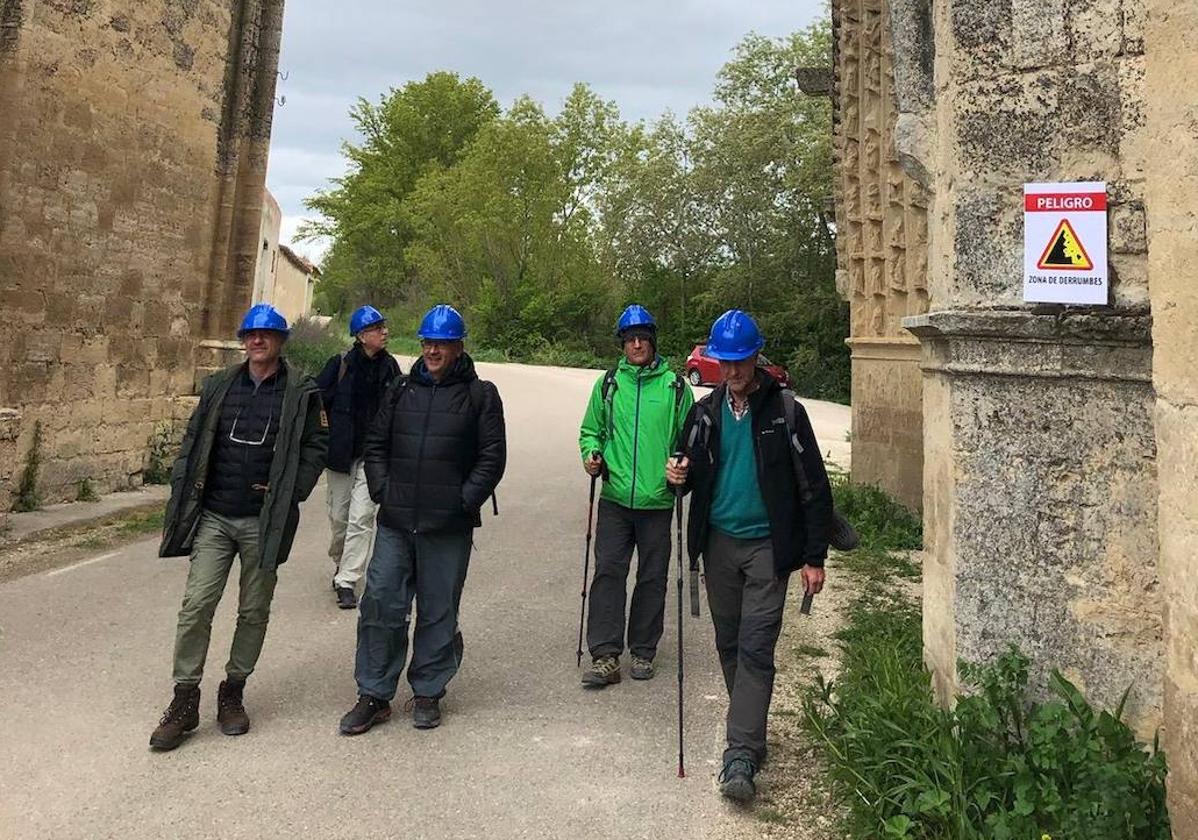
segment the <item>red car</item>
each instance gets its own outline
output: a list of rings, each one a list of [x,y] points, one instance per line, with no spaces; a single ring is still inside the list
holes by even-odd
[[[719,362],[705,354],[706,344],[696,344],[686,360],[687,378],[692,385],[714,385],[720,383]],[[772,363],[763,355],[758,356],[758,366],[771,376],[784,388],[790,388],[790,381],[788,371],[785,366]]]

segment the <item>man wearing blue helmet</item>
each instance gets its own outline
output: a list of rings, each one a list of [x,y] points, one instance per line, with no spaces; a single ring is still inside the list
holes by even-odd
[[[601,688],[621,681],[619,658],[624,649],[627,578],[634,549],[637,555],[636,581],[627,618],[627,645],[631,655],[630,676],[641,681],[654,675],[653,660],[662,634],[671,545],[669,525],[675,497],[665,481],[664,461],[676,448],[682,423],[694,400],[689,386],[656,352],[656,323],[649,312],[635,303],[622,313],[616,328],[625,354],[617,366],[596,381],[580,430],[579,443],[584,470],[591,476],[603,475],[595,544],[595,571],[591,590],[586,640],[593,664],[581,677],[584,687]]]
[[[248,359],[206,378],[171,474],[171,495],[165,514],[160,556],[190,556],[191,562],[178,622],[174,654],[174,697],[150,739],[152,749],[173,750],[199,722],[200,683],[207,654],[213,617],[236,557],[240,557],[238,615],[224,681],[218,691],[218,722],[224,735],[239,735],[249,730],[250,722],[242,701],[245,681],[255,668],[264,640],[279,567],[289,556],[299,520],[299,504],[309,496],[324,466],[327,447],[327,424],[315,382],[288,367],[280,352],[290,331],[283,316],[267,304],[257,304],[246,313],[238,333]]]
[[[357,605],[356,590],[367,566],[373,541],[377,506],[370,498],[365,476],[363,456],[367,431],[378,411],[383,392],[400,374],[398,363],[386,350],[389,334],[383,314],[366,304],[355,311],[350,320],[350,334],[354,342],[350,350],[330,358],[316,380],[328,413],[330,436],[327,470],[327,503],[332,534],[329,553],[335,568],[332,585],[340,609],[354,609]]]
[[[409,624],[414,600],[416,616],[406,677],[413,691],[412,723],[418,729],[432,729],[442,722],[439,701],[463,660],[458,615],[475,529],[481,525],[480,510],[501,479],[506,465],[506,440],[502,403],[495,385],[478,379],[472,359],[462,350],[466,329],[460,314],[448,305],[434,306],[419,326],[422,353],[406,378],[398,380],[389,388],[365,443],[365,471],[371,498],[380,505],[376,541],[360,605],[355,666],[358,702],[340,721],[341,733],[359,735],[388,718],[407,656]]]
[[[764,341],[754,320],[741,310],[729,310],[713,323],[706,354],[719,360],[722,384],[693,407],[684,427],[685,457],[665,465],[669,482],[692,492],[687,546],[693,565],[702,557],[717,648],[729,697],[723,765],[719,780],[723,795],[745,803],[756,795],[754,777],[766,754],[766,726],[775,673],[774,650],[781,628],[789,575],[799,570],[805,593],[816,594],[822,589],[832,511],[831,491],[813,430],[802,406],[756,363]]]

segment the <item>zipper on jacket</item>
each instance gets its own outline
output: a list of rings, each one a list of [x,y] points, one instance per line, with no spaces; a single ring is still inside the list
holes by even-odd
[[[421,481],[423,461],[423,455],[429,422],[438,384],[434,382],[422,428],[421,436],[416,465],[416,478],[414,496],[414,518],[412,534],[419,533],[419,521],[421,498]]]
[[[639,414],[641,398],[642,374],[644,369],[642,368],[637,371],[637,382],[636,405],[634,414],[633,443],[630,495],[630,508],[635,509],[635,492],[637,469],[637,454],[639,438]]]

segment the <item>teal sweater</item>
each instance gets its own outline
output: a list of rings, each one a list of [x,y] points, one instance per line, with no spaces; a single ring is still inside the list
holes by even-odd
[[[752,414],[747,412],[739,422],[735,419],[726,400],[723,403],[720,436],[720,461],[715,483],[710,514],[711,525],[728,536],[740,539],[760,539],[770,535],[770,527],[768,514],[758,481],[753,441]]]

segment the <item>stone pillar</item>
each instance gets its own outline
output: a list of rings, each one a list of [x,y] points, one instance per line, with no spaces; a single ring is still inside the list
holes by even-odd
[[[905,321],[923,344],[925,444],[925,651],[940,696],[946,702],[958,688],[957,660],[983,660],[1015,643],[1035,660],[1038,688],[1049,669],[1059,668],[1099,705],[1113,707],[1131,685],[1128,713],[1132,723],[1149,736],[1160,720],[1162,652],[1155,507],[1156,473],[1144,207],[1145,172],[1142,5],[1128,0],[1095,0],[1081,5],[1059,0],[944,0],[933,5],[935,104],[922,126],[931,135],[913,145],[932,181],[929,278],[931,313]],[[1110,186],[1112,305],[1099,307],[1032,307],[1022,303],[1022,185],[1027,181],[1105,180]],[[926,54],[904,54],[905,66],[918,67]]]
[[[1198,111],[1198,92],[1193,83],[1198,73],[1198,6],[1158,0],[1147,4],[1146,55],[1146,107],[1150,157],[1146,201],[1150,237],[1149,276],[1153,312],[1154,376],[1157,397],[1155,423],[1159,478],[1160,569],[1165,627],[1164,742],[1170,764],[1169,801],[1174,837],[1198,837],[1198,656],[1194,653],[1198,638],[1198,502],[1193,489],[1198,485],[1198,342],[1194,328],[1198,321],[1198,140],[1192,123]]]
[[[852,363],[852,476],[855,481],[878,485],[914,509],[921,503],[922,452],[920,383],[918,343],[901,327],[902,318],[926,311],[927,190],[901,170],[894,135],[897,111],[887,0],[839,0],[834,8],[837,51],[835,145],[837,160],[837,286],[850,303]]]
[[[205,338],[220,340],[232,337],[252,298],[259,248],[259,235],[275,96],[284,0],[240,0],[229,33],[229,56],[225,78],[225,96],[218,137],[217,175],[219,179],[216,214],[213,226],[215,239],[209,262],[207,284],[207,306],[201,328]]]

